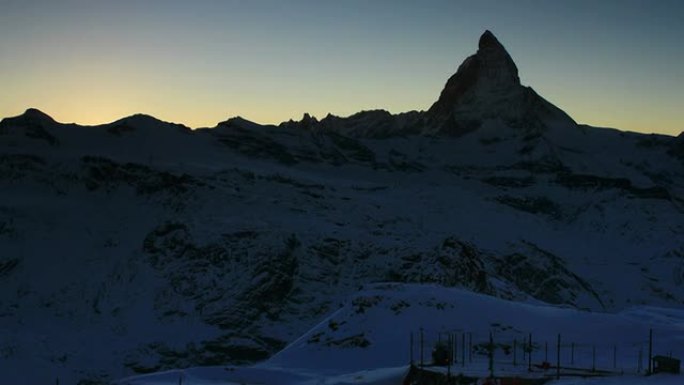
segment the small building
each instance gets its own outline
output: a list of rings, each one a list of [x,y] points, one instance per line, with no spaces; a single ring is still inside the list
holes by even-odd
[[[658,355],[653,357],[653,373],[671,373],[680,374],[680,365],[681,361],[678,359],[666,356]]]
[[[447,366],[450,362],[450,357],[451,355],[447,344],[442,342],[438,342],[433,349],[432,354],[433,365],[440,366]]]

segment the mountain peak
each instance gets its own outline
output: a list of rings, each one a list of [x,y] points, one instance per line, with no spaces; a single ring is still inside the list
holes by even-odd
[[[240,116],[236,116],[228,119],[219,123],[215,128],[222,129],[231,129],[248,130],[246,131],[252,130],[256,130],[264,126],[246,119]]]
[[[24,126],[36,126],[40,127],[45,126],[56,124],[56,121],[51,117],[45,113],[35,108],[28,108],[23,114],[16,116],[2,119],[3,124],[7,125]]]
[[[438,100],[430,109],[430,113],[434,115],[449,115],[454,106],[462,104],[468,100],[479,99],[489,94],[509,91],[520,86],[517,67],[508,53],[491,31],[487,30],[480,36],[477,53],[467,58],[459,67],[456,73],[449,78]]]
[[[492,48],[503,48],[503,47],[498,40],[491,31],[487,30],[481,35],[479,42],[479,49]]]
[[[440,95],[438,101],[433,104],[429,111],[430,115],[442,120],[452,115],[455,108],[467,104],[480,104],[484,101],[492,99],[491,95],[508,93],[521,87],[517,67],[508,53],[491,31],[487,30],[481,35],[478,45],[478,51],[473,55],[467,58],[459,67],[456,73],[450,77]]]
[[[165,122],[160,120],[153,116],[147,114],[141,113],[137,113],[132,115],[119,119],[111,124],[123,124],[123,123],[139,125],[157,125]]]
[[[55,123],[55,120],[47,114],[43,112],[36,108],[29,108],[21,115],[17,117],[23,120],[32,122],[37,123]]]
[[[462,63],[455,74],[450,77],[436,102],[431,106],[427,113],[435,129],[441,132],[460,135],[478,128],[486,119],[499,118],[511,126],[520,126],[530,128],[538,128],[544,126],[542,121],[553,115],[566,122],[575,123],[566,115],[539,96],[531,89],[521,85],[517,66],[507,51],[491,31],[487,30],[480,36],[477,52]]]
[[[39,110],[34,108],[28,108],[23,114],[13,117],[11,117],[0,120],[0,132],[11,132],[31,138],[45,141],[51,145],[57,145],[59,142],[58,138],[50,131],[59,124],[53,118]]]
[[[475,56],[477,59],[480,69],[480,86],[488,87],[488,91],[508,91],[512,87],[520,86],[520,81],[517,67],[513,60],[504,47],[488,29],[481,35],[478,45],[478,50]]]
[[[182,124],[167,122],[159,119],[151,115],[141,113],[137,113],[120,119],[105,125],[107,127],[107,131],[116,135],[119,135],[125,132],[132,132],[139,129],[146,130],[154,130],[165,129],[170,127],[182,131],[188,131],[190,129]]]

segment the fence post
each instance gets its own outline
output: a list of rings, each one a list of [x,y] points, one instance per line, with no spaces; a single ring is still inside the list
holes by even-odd
[[[447,367],[447,382],[449,382],[451,375],[451,367],[453,359],[453,333],[448,333],[448,347],[449,345],[448,353],[449,351],[447,362],[448,360]]]
[[[513,344],[513,365],[516,366],[517,366],[517,339],[514,339]]]
[[[545,362],[548,362],[548,341],[545,341]]]
[[[472,332],[469,332],[469,346],[468,350],[469,362],[472,363],[472,356],[473,352],[472,345]]]
[[[532,333],[529,333],[528,350],[529,348],[528,355],[528,372],[530,372],[532,371],[531,367],[532,357],[533,348],[532,343]]]
[[[557,337],[557,364],[556,368],[557,380],[561,379],[560,378],[560,362],[561,342],[561,334],[559,333]]]
[[[523,355],[522,359],[523,363],[527,361],[527,352],[525,343],[525,339],[523,338],[521,341],[521,349],[523,353]]]
[[[414,346],[413,333],[414,332],[410,331],[410,364],[412,367],[414,363],[414,359],[413,355],[414,351]]]
[[[462,357],[461,364],[463,368],[465,365],[466,347],[465,331],[462,334]]]
[[[493,354],[494,356],[494,344],[492,332],[490,330],[489,339],[489,344],[488,348],[489,358],[489,366],[490,378],[494,378]]]
[[[424,365],[424,332],[422,326],[420,329],[420,368],[423,369]]]
[[[574,365],[574,355],[575,347],[575,343],[573,343],[575,342],[571,343],[571,365]]]
[[[458,363],[458,346],[457,342],[458,338],[456,337],[457,335],[456,333],[452,333],[452,341],[451,345],[452,351],[452,360],[454,363]]]
[[[649,342],[648,361],[648,375],[652,374],[652,349],[653,343],[652,345],[653,339],[653,328],[649,329]]]

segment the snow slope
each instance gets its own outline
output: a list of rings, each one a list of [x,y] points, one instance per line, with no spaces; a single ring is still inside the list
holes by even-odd
[[[457,360],[461,362],[460,339],[463,332],[471,336],[476,352],[472,360],[466,354],[466,364],[458,363],[452,368],[453,373],[482,378],[488,375],[486,354],[484,348],[491,332],[497,347],[495,354],[495,375],[528,375],[522,347],[529,333],[533,334],[532,362],[535,366],[547,359],[544,349],[547,342],[551,347],[548,360],[556,364],[556,334],[562,335],[561,366],[592,369],[592,349],[596,349],[596,370],[606,370],[619,375],[636,376],[647,367],[647,349],[649,329],[654,329],[654,354],[671,354],[681,356],[684,352],[684,312],[650,307],[637,307],[616,314],[584,312],[569,308],[554,307],[537,303],[512,302],[463,290],[430,285],[376,284],[357,293],[342,307],[269,360],[250,368],[196,368],[182,373],[176,372],[123,379],[121,385],[173,384],[182,375],[190,383],[212,380],[222,383],[300,384],[313,383],[379,383],[392,379],[397,384],[406,373],[410,357],[409,332],[415,332],[413,355],[416,365],[420,362],[419,332],[422,328],[425,343],[424,361],[427,366],[431,361],[430,352],[441,332],[443,341],[448,333],[457,333]],[[513,340],[517,340],[517,366],[513,366]],[[552,369],[547,373],[535,367],[535,376],[554,376]],[[660,381],[647,381],[643,383],[660,383]]]
[[[412,330],[418,339],[418,331],[422,328],[427,347],[424,359],[429,362],[428,352],[442,333],[470,333],[474,346],[487,343],[489,332],[493,333],[494,342],[513,346],[513,340],[517,340],[520,348],[531,332],[535,346],[532,359],[535,363],[544,361],[543,345],[547,342],[555,348],[558,332],[564,341],[562,348],[562,365],[570,363],[569,344],[573,343],[577,346],[575,365],[581,367],[589,365],[592,359],[586,348],[597,347],[597,368],[611,369],[613,346],[619,350],[620,370],[637,372],[638,349],[646,349],[649,329],[654,328],[656,337],[654,347],[656,354],[682,354],[684,335],[684,311],[649,307],[638,307],[615,313],[585,312],[574,309],[510,301],[462,290],[428,285],[381,284],[360,293],[342,308],[269,360],[268,365],[311,369],[362,369],[397,366],[407,362],[410,355],[409,334]],[[487,357],[483,354],[467,365],[466,371],[485,367]],[[495,354],[495,361],[512,361],[512,355],[499,350]],[[415,359],[419,361],[419,350],[416,338]],[[517,359],[523,362],[521,350]],[[554,352],[548,356],[556,358]]]
[[[510,71],[502,45],[486,45],[481,64],[486,69],[463,87],[466,99],[446,99],[438,113],[420,112],[392,115],[382,111],[365,111],[346,118],[329,116],[319,121],[309,116],[277,126],[261,126],[237,117],[209,129],[194,130],[139,114],[106,125],[89,127],[59,123],[37,109],[0,121],[0,370],[10,383],[76,383],[81,380],[101,383],[135,374],[181,368],[260,362],[276,354],[335,311],[363,285],[386,281],[456,287],[505,299],[561,305],[576,309],[617,313],[642,305],[680,310],[684,299],[684,155],[681,138],[640,134],[576,125],[514,80],[503,88],[478,85],[500,71]],[[469,129],[461,132],[451,119],[468,115]]]

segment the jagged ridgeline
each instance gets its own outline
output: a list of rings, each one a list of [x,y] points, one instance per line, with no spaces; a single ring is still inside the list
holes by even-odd
[[[579,309],[614,312],[638,304],[681,307],[684,296],[684,137],[647,135],[581,125],[519,81],[518,68],[499,41],[486,31],[475,54],[462,63],[430,109],[393,115],[384,111],[364,111],[348,117],[305,118],[272,126],[234,118],[207,129],[194,130],[139,114],[108,124],[89,127],[59,123],[35,108],[0,123],[0,368],[10,383],[53,383],[57,376],[65,383],[100,383],[127,375],[189,366],[255,362],[273,355],[345,303],[363,284],[393,282],[460,288],[516,301],[537,301]],[[362,348],[376,342],[365,335],[318,342]]]

